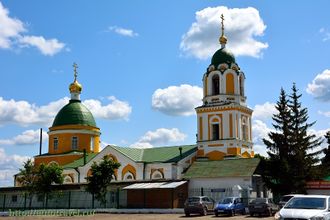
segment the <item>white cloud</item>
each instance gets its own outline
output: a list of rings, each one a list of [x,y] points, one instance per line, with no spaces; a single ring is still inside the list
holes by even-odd
[[[179,131],[180,130],[176,128],[168,129],[164,128],[160,128],[154,131],[149,131],[144,134],[139,140],[139,141],[131,145],[131,147],[146,148],[150,148],[156,145],[166,145],[170,143],[171,142],[180,142],[185,140],[186,136],[185,134]]]
[[[9,11],[5,8],[4,7],[0,1],[0,48],[8,49],[11,47],[13,39],[14,39],[20,36],[20,33],[27,31],[24,27],[23,23],[18,19],[9,17]]]
[[[167,88],[163,89],[158,89],[153,93],[152,98],[152,106],[154,109],[164,113],[168,115],[181,116],[187,116],[195,114],[195,110],[194,108],[202,104],[202,88],[185,84],[178,86],[171,86]]]
[[[326,112],[320,111],[318,111],[318,114],[322,115],[326,117],[330,117],[330,111]]]
[[[82,103],[91,111],[94,116],[94,117],[99,118],[112,120],[119,119],[124,119],[128,120],[129,115],[132,111],[132,107],[127,102],[121,101],[117,99],[113,96],[112,96],[108,98],[111,102],[110,104],[103,106],[102,105],[100,101],[92,99],[83,101],[85,102]]]
[[[24,126],[35,124],[40,125],[50,125],[53,119],[57,113],[60,109],[62,107],[68,102],[68,98],[64,98],[56,101],[55,102],[51,102],[47,105],[39,107],[26,101],[16,101],[12,99],[10,100],[5,100],[0,96],[0,126],[6,124],[18,124]]]
[[[225,19],[224,23],[225,27],[225,34],[228,39],[227,47],[237,56],[243,55],[244,56],[260,57],[262,54],[262,50],[268,48],[268,44],[259,41],[255,38],[263,35],[266,28],[265,24],[261,18],[257,9],[251,7],[245,8],[234,8],[232,9],[222,6],[213,8],[209,7],[196,12],[196,21],[191,26],[188,32],[184,34],[179,48],[188,55],[191,55],[199,59],[205,59],[211,56],[220,46],[218,40],[219,35],[220,37],[221,25],[220,15],[224,14]]]
[[[265,144],[264,146],[263,139],[265,139],[263,138],[268,139],[268,133],[272,131],[274,131],[266,125],[267,124],[260,120],[253,120],[252,126],[254,149],[255,153],[259,154],[263,156],[268,156],[267,152],[267,148]]]
[[[112,26],[107,29],[110,31],[112,31],[120,35],[130,37],[134,37],[138,36],[138,33],[134,32],[133,30],[120,27],[114,26]]]
[[[309,83],[306,90],[307,92],[308,93],[312,95],[317,99],[327,102],[330,101],[330,71],[328,68],[321,73],[316,76],[313,80],[312,83]]]
[[[321,28],[319,31],[319,32],[322,36],[322,41],[324,42],[330,40],[330,32],[324,28]]]
[[[274,115],[277,111],[274,103],[266,102],[266,103],[259,105],[255,105],[253,112],[253,119],[267,120],[272,119],[273,113]]]
[[[22,156],[14,154],[15,155],[8,155],[6,154],[4,149],[0,147],[0,187],[7,186],[13,186],[14,184],[14,179],[13,175],[18,173],[20,168],[22,167],[23,162],[27,161],[30,158],[27,156]]]
[[[26,130],[21,134],[16,136],[11,139],[0,139],[0,145],[29,145],[39,143],[40,139],[40,130]],[[43,142],[46,142],[48,138],[47,132],[43,131]]]
[[[40,36],[23,36],[23,37],[19,39],[19,41],[22,45],[23,46],[33,46],[35,47],[44,55],[52,56],[61,51],[65,46],[65,44],[61,42],[60,42],[56,39],[50,39],[46,40],[44,37]]]
[[[60,42],[56,39],[46,39],[41,36],[33,36],[23,35],[27,30],[24,26],[23,22],[16,18],[11,18],[9,15],[9,11],[3,6],[0,1],[0,48],[7,49],[11,49],[15,45],[20,47],[33,46],[37,47],[42,53],[42,54],[51,56],[61,51],[65,47],[64,43]]]
[[[68,103],[69,99],[66,97],[50,103],[46,105],[42,106],[38,106],[25,101],[5,100],[0,96],[0,126],[8,124],[17,124],[21,126],[36,125],[43,125],[50,126],[59,110]],[[109,97],[111,103],[107,105],[102,105],[100,101],[92,99],[84,101],[83,103],[86,107],[90,109],[93,114],[95,118],[108,119],[112,120],[115,119],[127,119],[132,110],[128,103],[123,101],[118,100],[114,97]]]

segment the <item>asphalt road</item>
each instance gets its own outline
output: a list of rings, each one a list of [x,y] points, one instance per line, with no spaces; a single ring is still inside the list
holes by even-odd
[[[257,217],[251,217],[248,215],[239,215],[231,217],[226,216],[222,216],[216,217],[213,215],[202,216],[196,215],[191,215],[190,217],[186,217],[182,214],[94,214],[96,215],[86,216],[60,217],[48,216],[39,216],[17,217],[0,217],[0,219],[9,220],[19,219],[19,220],[23,219],[28,220],[39,220],[43,219],[48,220],[61,220],[72,219],[95,220],[150,220],[204,220],[208,219],[213,220],[269,220],[274,220],[274,217],[263,217],[265,216]]]

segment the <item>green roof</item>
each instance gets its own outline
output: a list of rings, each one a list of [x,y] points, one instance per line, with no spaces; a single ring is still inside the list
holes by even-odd
[[[258,158],[253,158],[249,159],[228,159],[217,161],[195,161],[187,171],[183,177],[189,179],[192,178],[206,178],[229,177],[237,177],[252,176],[256,169],[260,161]]]
[[[71,125],[83,125],[96,127],[96,124],[93,116],[91,112],[82,104],[80,100],[70,100],[70,102],[61,109],[58,113],[55,118],[52,126]]]
[[[110,145],[112,146],[107,146],[116,150],[136,162],[143,162],[147,163],[160,162],[177,162],[183,158],[197,151],[197,149],[196,145],[173,146],[162,147],[146,148],[138,148],[124,147],[114,146]],[[182,149],[182,158],[180,155],[180,149],[179,151],[180,146]]]
[[[76,168],[79,167],[84,166],[84,157],[81,158],[76,160],[70,163],[64,165],[63,168],[64,169]],[[98,153],[87,153],[86,156],[86,163],[87,163],[95,157]]]
[[[211,60],[211,64],[215,66],[215,68],[217,68],[219,64],[224,63],[235,63],[235,59],[234,55],[225,48],[222,48],[217,51],[216,51]]]

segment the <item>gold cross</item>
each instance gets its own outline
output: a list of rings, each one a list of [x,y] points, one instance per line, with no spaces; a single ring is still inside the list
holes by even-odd
[[[220,17],[221,19],[221,24],[222,28],[221,26],[222,33],[221,36],[224,36],[224,17],[222,13]]]
[[[77,79],[77,71],[78,65],[74,62],[73,66],[74,68],[74,81],[78,80]]]

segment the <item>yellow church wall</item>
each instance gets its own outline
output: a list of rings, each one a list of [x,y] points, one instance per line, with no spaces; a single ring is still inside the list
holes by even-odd
[[[212,151],[206,154],[206,156],[207,156],[209,160],[222,160],[226,154],[222,152],[218,151]]]
[[[227,148],[227,154],[230,155],[240,155],[241,153],[241,148],[233,147],[231,148]]]
[[[235,89],[234,86],[234,78],[233,74],[229,73],[226,76],[226,94],[234,94]]]
[[[197,153],[197,157],[201,157],[204,156],[204,150],[202,149],[198,149]]]
[[[74,161],[78,159],[84,156],[81,154],[78,155],[59,155],[40,157],[36,157],[34,158],[34,162],[36,166],[40,165],[42,163],[47,164],[53,161],[57,162],[60,165],[64,165]]]
[[[243,158],[251,158],[251,156],[246,150],[242,155]]]
[[[63,133],[59,134],[54,134],[49,136],[49,147],[48,152],[51,154],[55,154],[62,153],[74,150],[72,147],[72,137],[77,137],[78,139],[78,149],[74,149],[77,150],[83,151],[85,148],[87,153],[91,152],[91,137],[94,137],[94,148],[93,152],[99,152],[99,145],[100,137],[89,134],[71,133]],[[54,138],[57,137],[58,139],[58,145],[57,150],[54,150]]]

